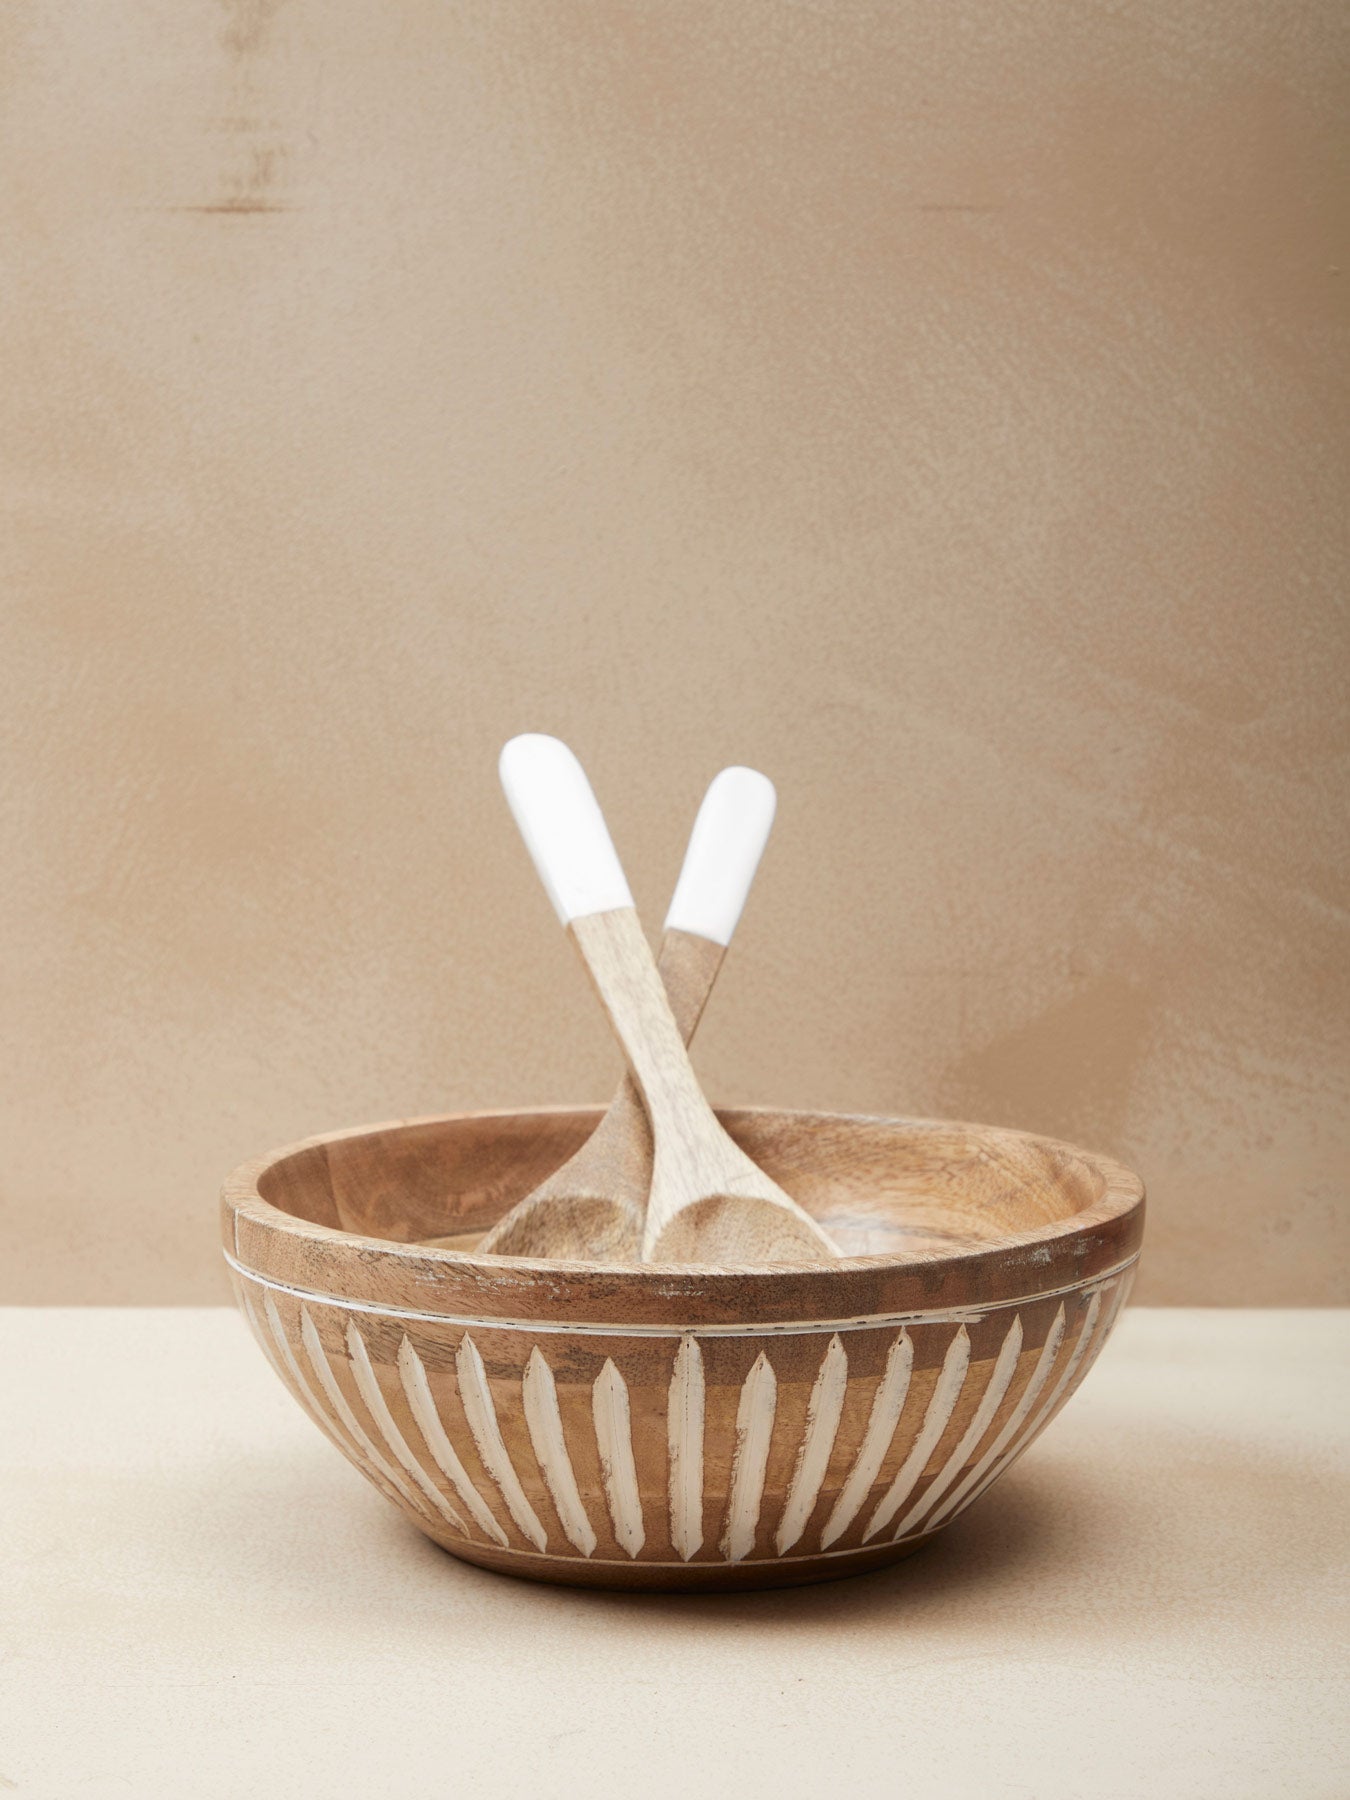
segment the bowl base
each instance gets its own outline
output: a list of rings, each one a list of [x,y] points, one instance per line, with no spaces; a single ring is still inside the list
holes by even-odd
[[[900,1543],[861,1548],[853,1553],[731,1563],[686,1563],[600,1562],[499,1549],[495,1546],[444,1536],[428,1530],[424,1534],[456,1558],[510,1577],[561,1585],[629,1591],[700,1592],[734,1592],[811,1584],[841,1579],[884,1567],[922,1549],[936,1533]]]

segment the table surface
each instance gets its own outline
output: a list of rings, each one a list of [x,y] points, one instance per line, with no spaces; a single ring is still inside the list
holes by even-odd
[[[0,1309],[0,1790],[39,1800],[385,1796],[663,1797],[893,1795],[1010,1800],[1276,1800],[1350,1794],[1347,1616],[1350,1312],[1130,1309],[1079,1396],[1013,1472],[924,1552],[888,1571],[811,1588],[722,1597],[625,1596],[533,1586],[463,1566],[421,1537],[342,1460],[285,1395],[235,1315],[225,1310]]]

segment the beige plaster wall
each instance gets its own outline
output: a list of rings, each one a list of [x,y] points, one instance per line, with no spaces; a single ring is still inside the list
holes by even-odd
[[[1349,1298],[1350,932],[1347,928],[1345,515],[1346,18],[1335,0],[1135,0],[1113,7],[1028,0],[590,0],[10,0],[0,11],[0,546],[3,1078],[0,1088],[0,1300],[189,1301],[219,1297],[212,1198],[220,1173],[246,1154],[315,1129],[410,1111],[603,1096],[616,1062],[496,792],[494,751],[517,728],[559,731],[586,759],[655,924],[704,781],[729,759],[761,765],[781,787],[780,827],[703,1035],[699,1064],[718,1098],[966,1115],[1038,1127],[1116,1152],[1144,1170],[1155,1202],[1141,1299],[1310,1303]]]

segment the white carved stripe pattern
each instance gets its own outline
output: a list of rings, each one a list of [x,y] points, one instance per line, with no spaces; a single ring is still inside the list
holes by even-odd
[[[968,1333],[963,1325],[955,1333],[949,1345],[918,1434],[905,1459],[869,1520],[862,1539],[864,1545],[887,1527],[919,1481],[954,1411],[963,1390],[969,1367],[970,1349]]]
[[[288,1391],[292,1391],[292,1385],[268,1333],[262,1325],[247,1287],[235,1276],[234,1286],[251,1332],[271,1367]],[[300,1398],[302,1404],[329,1437],[333,1436],[323,1416],[313,1410],[303,1396],[297,1393],[294,1397]]]
[[[678,1555],[687,1562],[703,1545],[703,1450],[705,1419],[705,1385],[702,1353],[696,1338],[688,1334],[680,1340],[669,1390],[667,1421],[669,1460],[669,1501],[671,1542]]]
[[[1027,1417],[1048,1377],[1063,1341],[1065,1320],[1064,1308],[1061,1303],[1027,1385],[996,1436],[974,1465],[930,1514],[928,1528],[933,1529],[952,1511],[979,1481],[1005,1448]]]
[[[1040,1409],[1017,1434],[1010,1445],[991,1459],[983,1459],[981,1468],[971,1472],[975,1479],[966,1478],[943,1511],[947,1516],[955,1516],[974,1502],[1011,1463],[1042,1428],[1055,1409],[1059,1397],[1072,1379],[1091,1340],[1100,1305],[1100,1293],[1091,1297],[1069,1356],[1049,1396]]]
[[[832,1335],[808,1402],[806,1426],[775,1540],[776,1553],[781,1556],[800,1539],[820,1493],[832,1454],[847,1390],[848,1362],[839,1334]],[[909,1340],[901,1338],[890,1352],[894,1362],[896,1351]]]
[[[254,1334],[277,1375],[340,1451],[364,1472],[424,1515],[426,1508],[375,1447],[336,1384],[329,1361],[307,1312],[301,1326],[306,1353],[334,1410],[328,1411],[298,1364],[271,1294],[264,1298],[270,1329],[265,1332],[246,1288],[240,1287],[243,1308]],[[432,1505],[460,1534],[469,1535],[465,1521],[416,1460],[383,1399],[364,1341],[352,1323],[346,1339],[357,1388],[382,1436]],[[507,1540],[465,1477],[461,1493],[485,1535],[506,1546]],[[444,1446],[451,1463],[464,1474],[448,1441]],[[442,1463],[433,1445],[433,1457],[449,1476],[452,1470]]]
[[[346,1435],[393,1489],[416,1511],[429,1516],[428,1504],[411,1489],[376,1446],[357,1418],[341,1389],[317,1330],[306,1307],[300,1307],[301,1339],[308,1359],[321,1388]]]
[[[446,1434],[431,1391],[425,1368],[405,1333],[399,1348],[398,1361],[400,1376],[410,1410],[433,1460],[450,1482],[484,1535],[503,1548],[509,1547],[509,1539],[474,1485]]]
[[[296,1361],[270,1293],[265,1299],[271,1343],[263,1332],[252,1304],[247,1307],[249,1319],[273,1366],[284,1384],[344,1456],[380,1486],[402,1497],[404,1490],[401,1485],[387,1483],[378,1469],[366,1461],[358,1444],[348,1437],[324,1407]]]
[[[568,1541],[586,1557],[593,1555],[598,1539],[584,1508],[566,1443],[553,1373],[537,1346],[532,1350],[522,1384],[523,1405],[527,1427],[540,1469]]]
[[[547,1536],[523,1489],[502,1437],[482,1357],[471,1336],[466,1333],[461,1339],[455,1361],[461,1401],[468,1425],[484,1467],[497,1486],[516,1525],[536,1550],[543,1552],[547,1546]]]
[[[630,1558],[636,1558],[646,1540],[632,1440],[630,1403],[627,1385],[613,1361],[607,1358],[592,1390],[592,1409],[603,1484],[616,1540]]]
[[[767,1355],[761,1352],[744,1380],[738,1407],[730,1492],[720,1548],[725,1559],[733,1562],[742,1560],[754,1546],[777,1407],[777,1379]]]
[[[1104,1343],[1131,1284],[1127,1273],[1091,1292],[1071,1338],[1061,1302],[1021,1392],[1014,1392],[1024,1345],[1021,1313],[1014,1313],[993,1360],[972,1365],[969,1331],[964,1323],[953,1333],[922,1410],[907,1432],[916,1351],[911,1327],[902,1327],[889,1348],[860,1439],[820,1533],[818,1551],[825,1551],[848,1531],[867,1502],[897,1440],[909,1448],[867,1521],[859,1548],[887,1532],[890,1543],[931,1533],[973,1504],[1049,1422]],[[402,1395],[431,1467],[420,1458],[390,1408],[361,1331],[348,1321],[345,1362],[371,1428],[359,1420],[306,1305],[299,1305],[299,1337],[314,1380],[302,1369],[270,1293],[264,1296],[267,1330],[243,1284],[240,1297],[249,1325],[279,1377],[343,1453],[420,1516],[467,1538],[472,1530],[432,1471],[437,1471],[485,1540],[511,1549],[509,1536],[454,1448],[425,1366],[406,1334],[396,1356]],[[675,1354],[666,1409],[670,1543],[685,1562],[704,1548],[706,1385],[703,1351],[696,1334],[685,1334]],[[773,1554],[815,1555],[808,1530],[835,1454],[849,1386],[849,1357],[837,1332],[830,1337],[810,1391],[790,1480],[773,1536]],[[729,1489],[717,1551],[726,1561],[739,1562],[754,1552],[779,1413],[777,1372],[762,1350],[739,1387]],[[590,1559],[601,1541],[578,1484],[553,1370],[536,1343],[519,1385],[522,1414],[537,1468],[567,1546]],[[647,1541],[627,1380],[608,1357],[590,1388],[592,1420],[612,1538],[626,1557],[636,1560]],[[535,1552],[559,1554],[523,1486],[502,1431],[481,1351],[466,1331],[453,1357],[459,1402],[480,1462],[520,1536]],[[975,1410],[927,1483],[923,1480],[967,1392]]]
[[[903,1330],[889,1351],[885,1372],[875,1394],[863,1440],[821,1534],[821,1548],[826,1549],[848,1529],[865,1501],[887,1455],[907,1399],[913,1367],[913,1344],[907,1332]]]
[[[1023,1339],[1023,1329],[1019,1314],[1014,1319],[1004,1339],[984,1393],[966,1430],[920,1498],[895,1528],[892,1542],[904,1537],[911,1526],[955,1480],[983,1439],[1016,1373]]]
[[[437,1511],[461,1534],[467,1535],[468,1528],[462,1516],[450,1503],[413,1455],[383,1396],[364,1341],[354,1322],[349,1322],[346,1336],[349,1358],[355,1383],[368,1412],[394,1457]]]
[[[1108,1288],[1097,1289],[1091,1296],[1073,1349],[1047,1400],[1037,1414],[950,1516],[965,1510],[977,1500],[1022,1453],[1050,1422],[1063,1404],[1077,1374],[1080,1381],[1087,1373],[1108,1336],[1132,1284],[1133,1274],[1132,1270],[1117,1279],[1109,1306],[1102,1312],[1102,1301]]]

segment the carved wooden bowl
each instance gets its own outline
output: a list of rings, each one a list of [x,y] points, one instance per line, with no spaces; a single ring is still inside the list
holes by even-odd
[[[222,1192],[224,1243],[238,1301],[278,1377],[338,1447],[426,1535],[468,1562],[535,1579],[627,1588],[724,1589],[820,1581],[884,1564],[911,1552],[972,1504],[1045,1426],[1087,1373],[1126,1297],[1139,1251],[1144,1205],[1140,1180],[1110,1160],[1027,1134],[966,1124],[758,1110],[722,1114],[730,1133],[831,1232],[848,1257],[832,1266],[740,1270],[568,1264],[474,1255],[476,1237],[583,1141],[598,1112],[553,1110],[452,1116],[323,1136],[243,1166]],[[463,1250],[431,1249],[414,1240],[454,1233]]]

